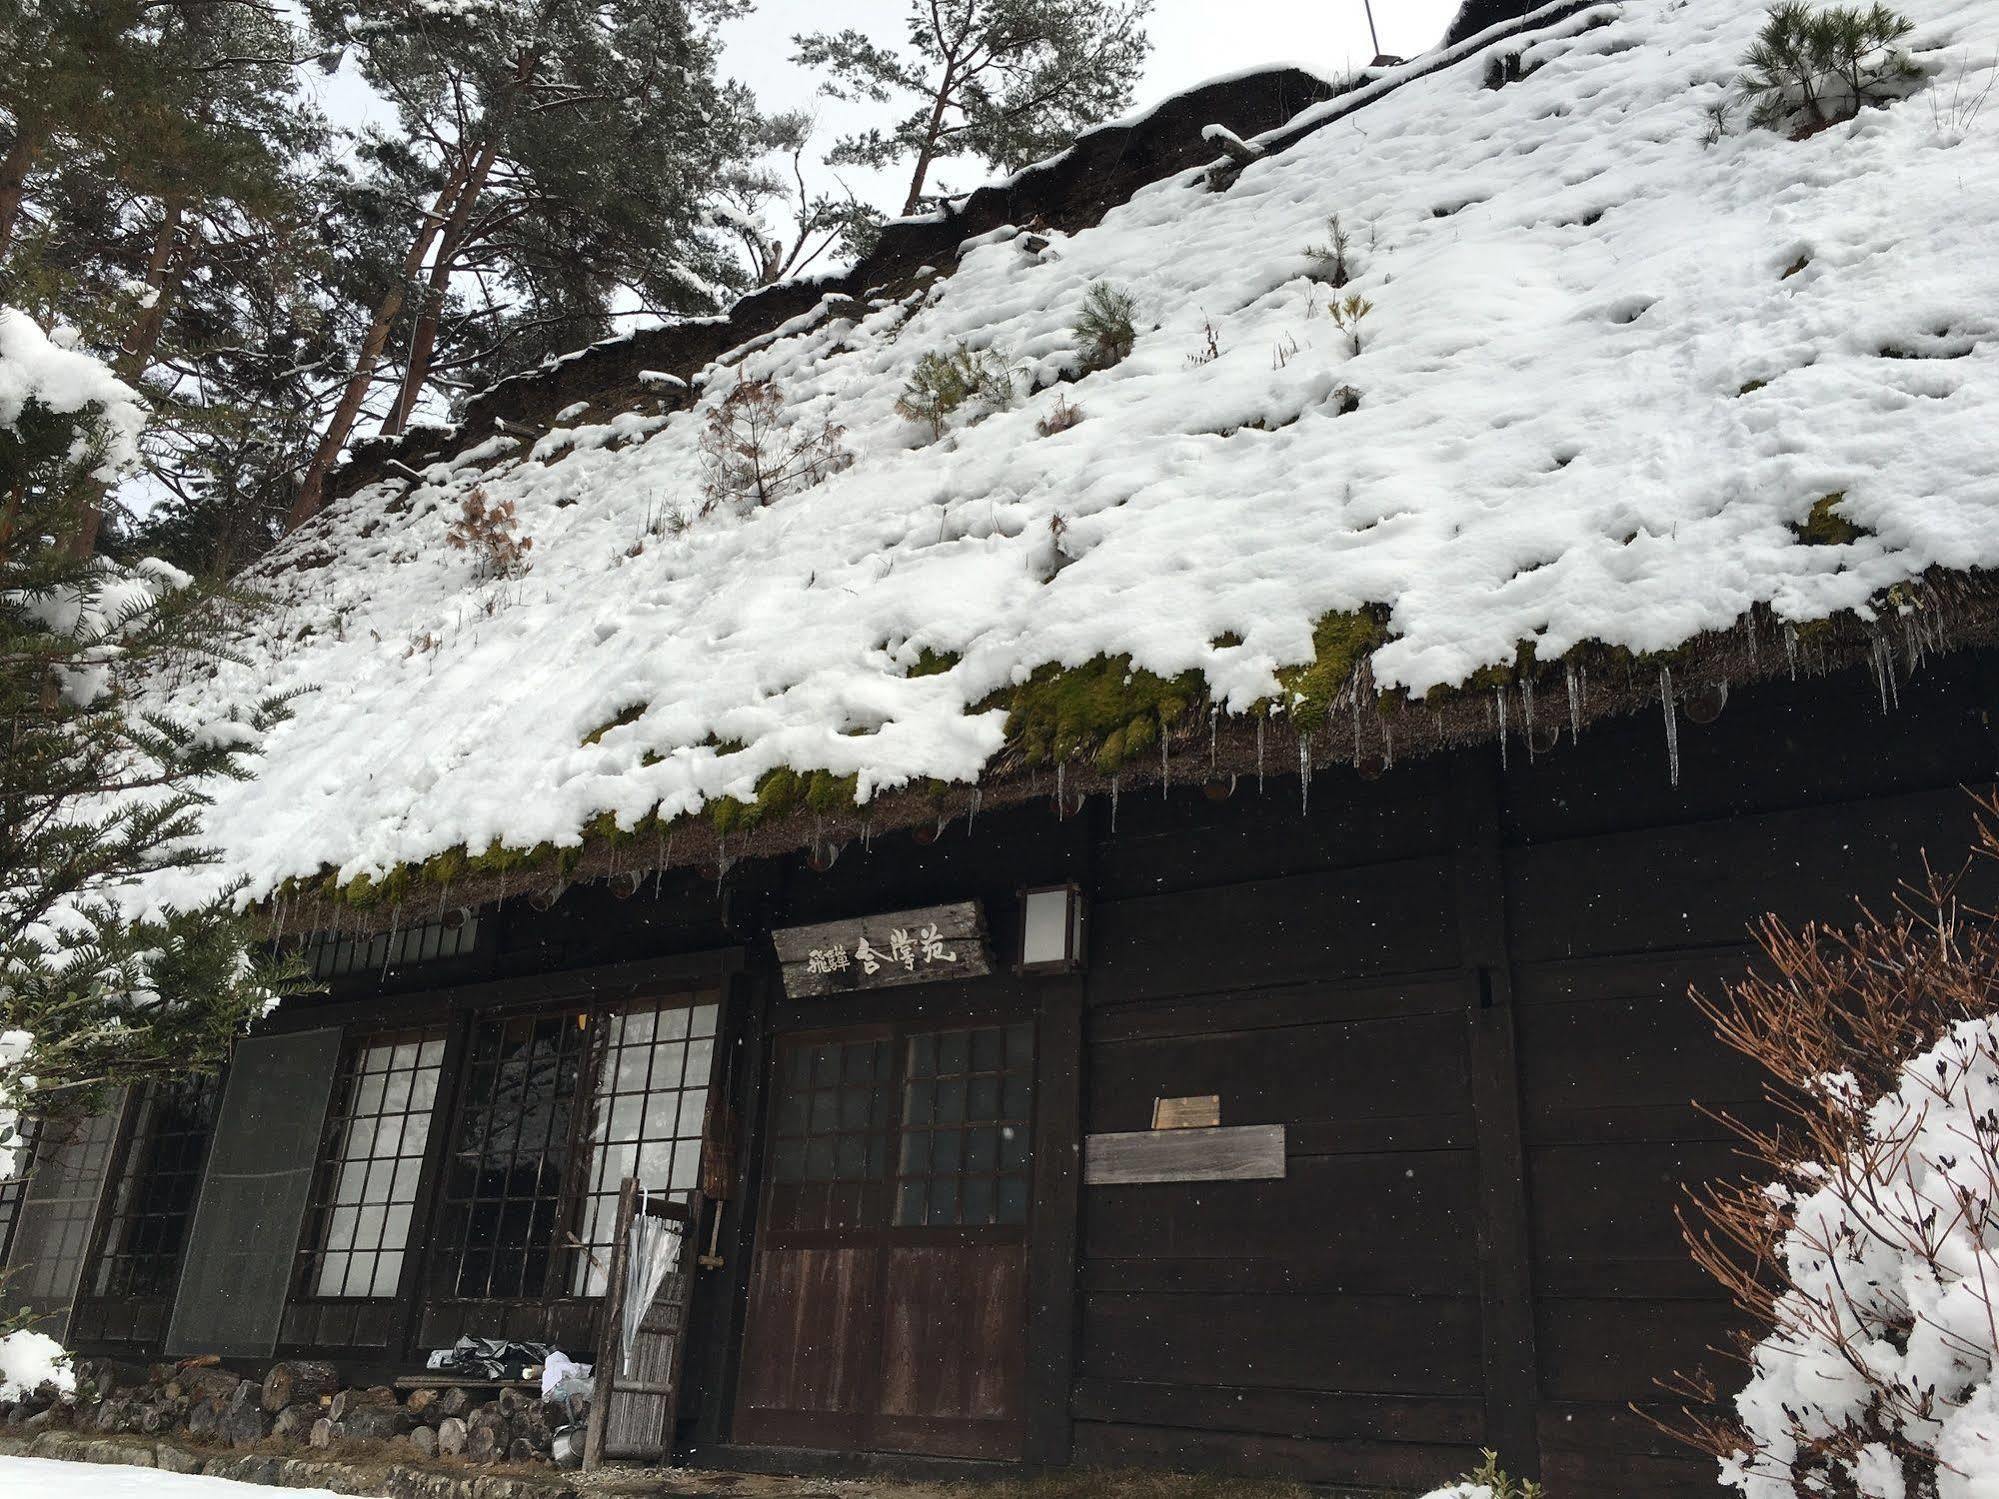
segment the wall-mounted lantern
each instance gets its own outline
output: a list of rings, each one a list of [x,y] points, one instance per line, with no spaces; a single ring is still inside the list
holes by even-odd
[[[1021,891],[1021,936],[1016,972],[1025,975],[1079,972],[1085,962],[1086,904],[1081,888],[1073,882]]]

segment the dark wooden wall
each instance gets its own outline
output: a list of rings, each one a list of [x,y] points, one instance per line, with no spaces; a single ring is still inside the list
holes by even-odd
[[[1678,1451],[1628,1408],[1658,1402],[1657,1377],[1707,1361],[1730,1316],[1684,1255],[1673,1214],[1686,1184],[1735,1169],[1728,1140],[1694,1104],[1756,1110],[1759,1079],[1710,1036],[1685,991],[1745,970],[1758,916],[1838,918],[1918,871],[1925,851],[1954,864],[1968,843],[1971,786],[1990,785],[1996,759],[1980,660],[1932,661],[1886,712],[1867,674],[1741,692],[1712,727],[1680,723],[1682,783],[1668,783],[1664,728],[1655,716],[1599,725],[1537,760],[1518,741],[1402,766],[1373,782],[1343,771],[1315,775],[1306,806],[1296,775],[1244,778],[1225,800],[1193,784],[1097,799],[1065,821],[1043,803],[953,826],[931,845],[902,836],[850,849],[824,874],[791,859],[735,870],[722,884],[680,872],[625,903],[582,888],[545,913],[509,901],[474,954],[445,967],[344,980],[299,1023],[360,1023],[385,1012],[557,995],[569,970],[741,949],[718,1062],[744,1125],[738,1192],[723,1208],[724,1269],[703,1279],[690,1349],[684,1435],[728,1455],[761,1187],[759,1123],[774,1037],[795,1030],[952,1017],[973,1001],[1032,1007],[1040,1030],[1035,1204],[1027,1266],[1027,1458],[1035,1463],[1162,1464],[1422,1492],[1496,1445],[1563,1495],[1714,1499],[1711,1467]],[[985,903],[999,960],[1011,955],[1020,888],[1063,878],[1092,892],[1091,962],[1080,979],[992,980],[798,1004],[783,999],[768,951],[769,928],[971,897]],[[1074,1148],[1086,1132],[1146,1129],[1156,1097],[1219,1093],[1224,1123],[1286,1126],[1284,1180],[1080,1188]]]
[[[1681,723],[1682,784],[1672,787],[1658,719],[1602,725],[1534,762],[1520,744],[1410,766],[1372,783],[1321,773],[1302,812],[1295,776],[1214,804],[1196,793],[1128,798],[1098,851],[1094,948],[1088,982],[1088,1130],[1144,1129],[1154,1097],[1219,1092],[1224,1123],[1289,1125],[1286,1181],[1088,1188],[1084,1194],[1075,1448],[1079,1460],[1208,1466],[1421,1491],[1495,1444],[1565,1494],[1716,1495],[1711,1466],[1678,1450],[1627,1408],[1660,1403],[1655,1378],[1706,1362],[1730,1315],[1684,1254],[1674,1213],[1687,1183],[1736,1169],[1729,1142],[1693,1102],[1756,1111],[1755,1073],[1712,1039],[1686,991],[1746,970],[1759,915],[1839,918],[1919,871],[1925,849],[1953,864],[1966,850],[1971,807],[1962,787],[1990,782],[1995,758],[1974,661],[1932,664],[1885,714],[1865,675],[1743,693],[1712,727]]]

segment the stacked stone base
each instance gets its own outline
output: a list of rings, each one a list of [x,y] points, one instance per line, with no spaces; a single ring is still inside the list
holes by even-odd
[[[46,1432],[167,1437],[267,1456],[291,1453],[407,1460],[453,1459],[462,1464],[552,1465],[557,1429],[587,1417],[587,1404],[545,1405],[533,1391],[503,1389],[494,1394],[458,1386],[400,1392],[386,1386],[345,1388],[331,1365],[295,1360],[274,1365],[261,1381],[245,1379],[221,1366],[132,1365],[87,1358],[76,1363],[77,1392],[64,1397],[47,1384],[20,1401],[0,1405],[0,1435],[33,1437]]]

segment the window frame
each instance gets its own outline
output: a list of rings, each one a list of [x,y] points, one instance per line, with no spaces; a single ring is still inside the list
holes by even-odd
[[[287,1306],[354,1307],[399,1303],[409,1295],[413,1266],[424,1259],[437,1153],[439,1116],[453,1093],[458,1028],[445,1018],[418,1019],[402,1027],[349,1026],[343,1034],[339,1069],[328,1099],[311,1194],[301,1224]],[[321,1256],[329,1252],[321,1243],[338,1203],[334,1200],[341,1168],[349,1162],[333,1152],[357,1116],[347,1111],[348,1089],[355,1084],[354,1062],[372,1045],[393,1044],[396,1037],[414,1037],[420,1049],[427,1037],[440,1045],[437,1084],[432,1094],[422,1152],[414,1157],[362,1157],[370,1164],[385,1159],[417,1161],[409,1224],[400,1247],[401,1263],[394,1289],[376,1296],[321,1295],[315,1288]],[[417,1112],[405,1109],[400,1115],[406,1133]],[[386,1239],[373,1251],[378,1257],[388,1252]],[[391,1116],[383,1112],[370,1116],[379,1120]]]
[[[422,1231],[426,1242],[405,1264],[406,1300],[415,1306],[434,1308],[597,1306],[603,1297],[572,1293],[572,1270],[586,1229],[590,1201],[596,1112],[600,1101],[599,1081],[610,1017],[649,1006],[659,1009],[715,1007],[715,1023],[702,1111],[702,1133],[696,1156],[696,1186],[705,1167],[705,1147],[727,1073],[733,988],[728,969],[699,976],[680,973],[656,983],[637,982],[612,989],[566,988],[538,1000],[463,1007],[453,1027],[454,1052],[446,1051],[447,1086],[439,1091],[442,1118],[433,1128],[431,1140],[433,1171],[413,1232]],[[449,1158],[472,1100],[473,1037],[479,1024],[582,1015],[591,1019],[574,1092],[567,1151],[559,1185],[548,1270],[539,1294],[466,1296],[445,1291],[440,1267],[451,1249],[441,1236],[447,1211],[446,1180]]]
[[[1039,1210],[1036,1155],[1042,1123],[1042,1016],[1036,1007],[1011,1004],[949,1016],[917,1016],[871,1023],[783,1031],[772,1036],[765,1067],[764,1139],[760,1151],[760,1178],[755,1195],[758,1208],[758,1243],[774,1249],[874,1245],[892,1247],[993,1245],[1032,1242]],[[1031,1048],[1026,1070],[1030,1083],[1025,1213],[1022,1222],[941,1226],[896,1225],[896,1201],[900,1180],[910,1041],[917,1035],[1028,1025]],[[872,1195],[876,1211],[859,1225],[840,1227],[778,1227],[773,1195],[780,1186],[771,1153],[777,1140],[773,1127],[785,1087],[783,1067],[792,1047],[884,1038],[890,1043],[889,1112],[887,1132],[888,1170]]]
[[[79,1308],[86,1303],[107,1307],[172,1302],[177,1294],[182,1267],[202,1193],[202,1186],[219,1116],[226,1075],[219,1072],[152,1078],[128,1088],[99,1197],[95,1222],[76,1297]],[[175,1173],[189,1184],[189,1197],[179,1213],[180,1230],[163,1289],[140,1292],[124,1289],[98,1289],[117,1261],[162,1260],[158,1250],[135,1251],[113,1241],[121,1233],[129,1235],[141,1225],[163,1215],[155,1210],[127,1210],[121,1200],[128,1190],[144,1193],[144,1177],[135,1174],[137,1153],[152,1149],[163,1116],[156,1109],[156,1091],[191,1080],[206,1117],[194,1160]],[[184,1138],[197,1132],[178,1130]]]

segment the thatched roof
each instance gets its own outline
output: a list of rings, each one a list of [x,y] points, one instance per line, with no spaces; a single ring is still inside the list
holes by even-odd
[[[250,783],[225,789],[212,824],[228,873],[300,924],[391,922],[409,901],[476,900],[671,863],[718,864],[870,835],[1052,793],[1358,761],[1368,773],[1434,748],[1496,737],[1520,754],[1609,713],[1705,713],[1729,684],[1871,661],[1888,684],[1926,653],[1990,636],[1985,570],[1999,563],[1999,265],[1999,137],[1951,132],[1918,100],[1797,140],[1747,128],[1703,138],[1759,15],[1720,0],[1663,10],[1564,4],[1321,102],[1263,134],[1260,161],[1209,163],[1093,199],[1087,173],[1059,178],[1064,211],[997,227],[871,288],[771,295],[772,324],[702,324],[599,351],[486,397],[483,429],[381,463],[253,579],[283,602],[243,644],[246,665],[173,690],[215,701],[308,687]],[[754,503],[717,440],[738,438],[760,391],[794,473]],[[1926,69],[1968,67],[1978,8],[1967,0],[1922,0],[1915,45]],[[1012,393],[926,422],[909,416],[940,357]],[[1131,298],[1132,348],[1094,351],[1074,326],[1100,285]],[[497,579],[465,523],[468,502],[532,545],[518,574]],[[1195,139],[1203,104],[1171,115]]]

